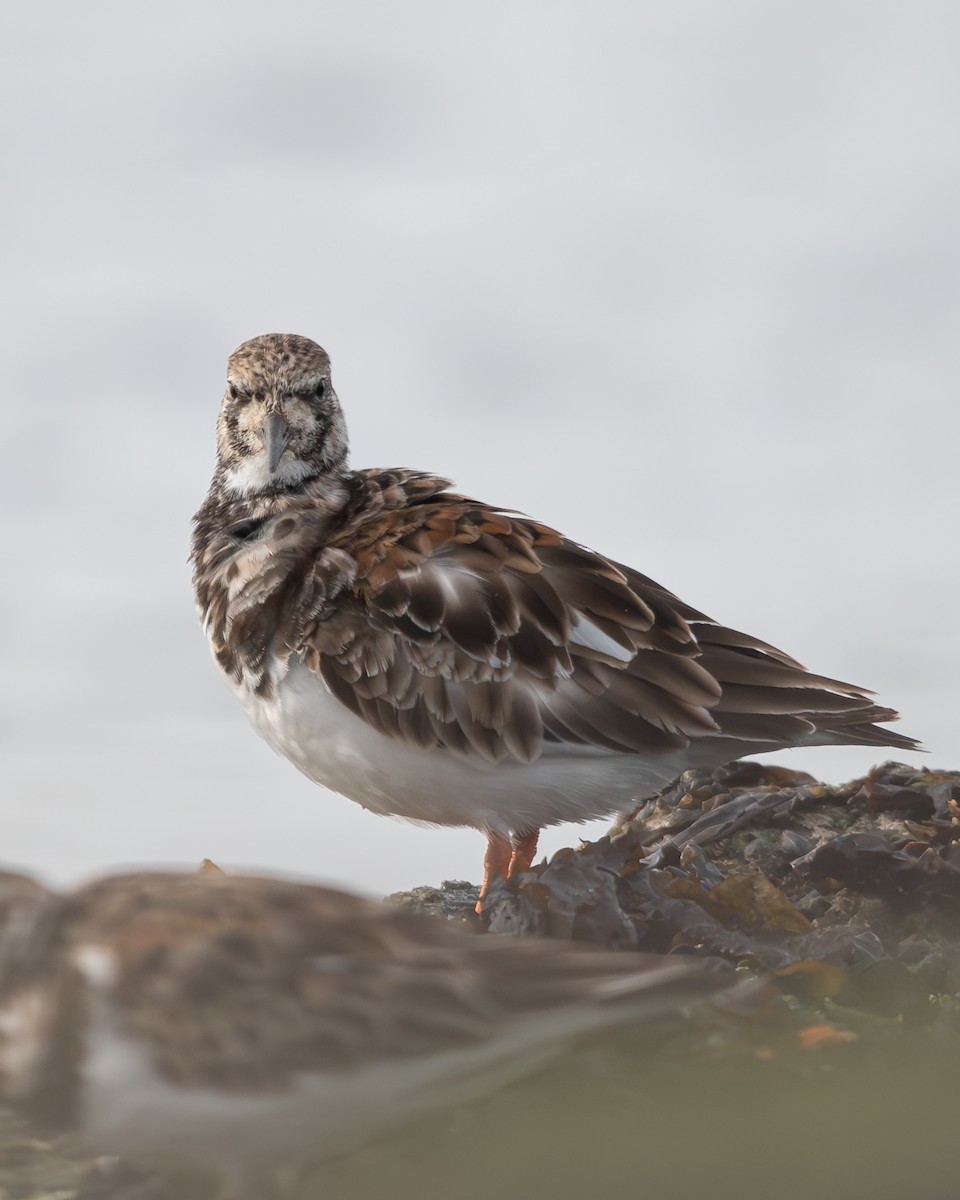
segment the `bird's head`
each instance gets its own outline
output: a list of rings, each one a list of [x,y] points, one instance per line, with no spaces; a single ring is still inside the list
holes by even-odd
[[[337,471],[345,465],[347,454],[347,432],[342,412],[331,381],[330,360],[324,349],[308,338],[291,334],[265,334],[245,342],[229,357],[226,388],[218,425],[218,461],[226,488],[240,495],[279,492],[298,485],[307,479]]]

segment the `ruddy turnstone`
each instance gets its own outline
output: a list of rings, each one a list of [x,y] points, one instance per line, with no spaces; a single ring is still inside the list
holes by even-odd
[[[405,469],[351,470],[347,465],[347,432],[325,350],[304,336],[269,333],[246,342],[231,355],[218,427],[218,460],[209,493],[195,518],[192,554],[197,604],[216,659],[261,735],[308,777],[378,813],[441,825],[475,826],[488,836],[484,881],[530,864],[541,826],[611,814],[653,794],[688,767],[719,765],[747,754],[803,745],[850,744],[915,748],[915,740],[877,726],[898,716],[858,687],[810,673],[790,656],[750,635],[720,625],[645,576],[565,538],[545,524],[456,494],[444,478]]]
[[[320,887],[268,879],[207,875],[143,874],[111,877],[58,897],[24,876],[0,872],[0,1097],[79,1152],[119,1156],[133,1166],[166,1174],[185,1172],[217,1180],[220,1196],[264,1200],[283,1175],[348,1151],[421,1116],[489,1093],[555,1059],[577,1038],[608,1026],[636,1023],[656,1031],[698,999],[728,986],[693,959],[601,950],[572,943],[470,934],[446,922]]]

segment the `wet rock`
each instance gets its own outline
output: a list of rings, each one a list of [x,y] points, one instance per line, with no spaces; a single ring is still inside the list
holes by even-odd
[[[960,774],[885,763],[863,777],[835,787],[818,783],[808,775],[758,763],[741,763],[718,769],[689,771],[607,836],[558,853],[551,861],[493,887],[482,918],[490,932],[567,937],[615,947],[716,956],[772,976],[787,993],[795,986],[806,1003],[820,987],[828,997],[843,973],[838,1003],[884,1016],[927,1019],[931,990],[960,997]],[[417,889],[411,901],[452,917],[476,894],[460,885],[448,885],[450,892]]]
[[[411,911],[463,922],[481,929],[482,925],[474,910],[479,897],[479,887],[466,881],[445,880],[439,887],[424,885],[405,892],[394,893],[385,897],[386,902]]]

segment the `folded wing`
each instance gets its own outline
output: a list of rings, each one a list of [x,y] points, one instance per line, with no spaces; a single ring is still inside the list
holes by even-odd
[[[346,526],[330,546],[355,558],[358,569],[349,599],[341,597],[334,615],[311,625],[299,650],[346,707],[386,735],[422,747],[440,747],[472,760],[531,762],[543,753],[587,747],[654,756],[708,740],[712,762],[775,746],[834,741],[911,747],[914,741],[873,725],[897,714],[874,704],[863,689],[808,672],[789,656],[762,641],[720,626],[646,577],[567,540],[546,525],[423,485],[423,477],[394,473],[367,476],[366,487],[380,487],[390,498],[377,509],[366,495],[360,511],[376,514]]]

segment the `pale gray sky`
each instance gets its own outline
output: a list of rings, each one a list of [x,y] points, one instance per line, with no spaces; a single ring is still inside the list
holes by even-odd
[[[257,739],[211,663],[193,611],[186,560],[189,520],[209,483],[225,358],[238,342],[267,330],[305,333],[327,347],[351,429],[355,464],[435,469],[479,497],[526,511],[643,570],[718,618],[775,642],[817,670],[873,687],[930,748],[930,764],[960,767],[955,691],[958,661],[957,464],[960,291],[958,120],[960,9],[949,0],[893,5],[867,0],[594,0],[560,4],[411,2],[52,3],[5,9],[2,221],[4,294],[3,488],[6,514],[2,713],[3,859],[67,880],[116,863],[217,861],[306,873],[375,891],[478,873],[483,841],[474,831],[426,831],[377,818],[311,785]],[[872,765],[872,752],[828,749],[787,754],[781,760],[837,781]],[[571,827],[551,835],[550,847],[576,840]]]

